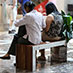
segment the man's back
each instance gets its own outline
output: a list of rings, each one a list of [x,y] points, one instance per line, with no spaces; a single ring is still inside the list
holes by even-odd
[[[46,24],[45,24],[43,15],[35,10],[31,11],[31,12],[26,14],[28,18],[27,18],[26,22],[27,20],[26,26],[27,34],[29,37],[30,42],[34,43],[35,44],[39,44],[41,41],[41,34],[42,28],[45,28],[46,26]]]
[[[14,25],[18,26],[25,25],[26,27],[27,34],[28,38],[29,41],[35,44],[39,44],[41,41],[41,34],[42,28],[45,28],[46,26],[43,15],[35,10],[32,10],[32,11],[26,14],[20,21],[16,22],[16,24]],[[24,36],[23,36],[24,38],[26,37]]]

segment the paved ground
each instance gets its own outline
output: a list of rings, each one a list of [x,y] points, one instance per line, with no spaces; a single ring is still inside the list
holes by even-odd
[[[26,72],[25,70],[23,71],[17,69],[16,71],[16,66],[15,68],[14,64],[16,60],[16,57],[11,55],[11,59],[9,60],[4,60],[0,59],[0,73],[73,73],[73,60],[70,58],[73,58],[73,48],[69,48],[71,49],[68,49],[67,53],[68,52],[67,58],[68,57],[69,60],[72,60],[72,62],[69,61],[65,63],[56,64],[52,65],[49,64],[51,63],[47,61],[45,62],[39,62],[38,65],[37,70],[34,72]],[[10,46],[11,42],[13,38],[13,34],[11,35],[6,32],[0,32],[0,56],[3,56],[8,50]],[[49,51],[49,50],[48,49],[48,51]]]

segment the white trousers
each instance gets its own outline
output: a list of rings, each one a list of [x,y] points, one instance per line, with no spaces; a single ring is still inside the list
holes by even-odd
[[[2,6],[2,10],[3,14],[2,12],[3,16],[3,23],[6,24],[10,24],[11,19],[13,22],[12,26],[9,26],[10,29],[15,29],[14,21],[15,22],[16,21],[17,13],[17,6],[15,6],[12,10],[12,5],[8,5],[5,3],[3,3]]]
[[[16,21],[17,13],[17,7],[15,6],[12,10],[12,6],[10,5],[5,6],[8,8],[6,8],[7,10],[7,17],[9,24],[11,20],[12,22],[13,20],[12,27],[11,25],[9,29],[12,29],[10,30],[15,29],[14,21],[15,22]]]

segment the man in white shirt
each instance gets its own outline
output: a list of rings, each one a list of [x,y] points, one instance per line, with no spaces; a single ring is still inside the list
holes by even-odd
[[[44,27],[45,29],[46,25],[43,15],[35,10],[34,11],[35,4],[31,1],[29,1],[25,3],[24,7],[27,13],[24,17],[15,22],[15,26],[19,27],[20,26],[25,25],[26,29],[26,36],[25,34],[24,36],[19,38],[16,40],[15,41],[19,40],[18,41],[18,42],[14,42],[12,47],[11,45],[12,48],[10,48],[7,54],[3,57],[0,58],[3,59],[10,59],[10,54],[15,55],[16,55],[16,46],[14,46],[18,43],[20,44],[29,45],[40,44],[42,42],[42,38],[40,37],[42,37],[41,32],[43,29]],[[22,31],[22,33],[25,32],[25,31]]]
[[[33,4],[30,0],[29,2],[26,2],[24,6],[25,9],[27,13],[24,17],[17,21],[16,20],[15,26],[19,27],[20,26],[25,25],[26,27],[27,34],[23,36],[23,39],[27,39],[27,35],[28,37],[28,41],[29,41],[34,44],[40,44],[42,42],[41,38],[41,34],[42,28],[45,28],[46,26],[43,15],[35,10],[34,9],[35,6],[34,3]],[[22,41],[20,41],[18,42],[22,43]],[[24,42],[25,44],[25,41]]]

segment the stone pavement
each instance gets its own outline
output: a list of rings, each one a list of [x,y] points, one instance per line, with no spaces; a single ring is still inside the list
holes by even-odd
[[[73,48],[69,48],[67,52],[68,54],[67,53],[68,60],[72,60],[64,63],[54,64],[55,65],[50,65],[50,62],[46,61],[47,62],[39,62],[37,68],[38,69],[34,72],[28,72],[24,70],[25,71],[19,70],[17,69],[16,71],[16,66],[15,68],[14,64],[16,60],[16,57],[11,55],[11,59],[9,60],[4,60],[0,59],[0,73],[73,73],[73,62],[72,57],[73,59]],[[6,32],[0,32],[0,56],[2,56],[7,53],[8,50],[12,41],[13,37],[14,34],[9,34]]]

